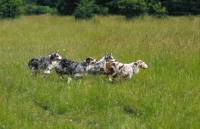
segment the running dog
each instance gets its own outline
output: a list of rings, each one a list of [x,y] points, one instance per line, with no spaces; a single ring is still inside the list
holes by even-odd
[[[72,79],[73,78],[77,79],[87,75],[87,73],[93,63],[94,64],[96,61],[97,60],[91,57],[89,57],[84,60],[85,61],[79,62],[75,62],[69,59],[62,59],[59,64],[59,66],[55,67],[55,70],[58,75],[62,78],[63,78],[63,74],[65,74],[69,75],[68,78],[68,82],[69,84]]]
[[[36,74],[40,72],[40,71],[44,74],[42,75],[49,74],[52,69],[57,66],[62,58],[57,52],[55,53],[51,53],[53,54],[43,57],[37,57],[33,58],[28,62],[28,66],[30,70],[31,70],[33,74]]]
[[[128,63],[130,64],[125,64],[118,62],[107,62],[104,66],[104,74],[106,74],[110,82],[111,81],[113,80],[111,79],[118,77],[119,75],[121,79],[123,79],[132,78],[135,74],[139,73],[139,69],[141,68],[146,69],[148,68],[148,65],[144,62],[141,60],[137,60],[136,62]],[[112,75],[112,78],[109,77],[109,75]]]
[[[106,55],[100,59],[100,60],[95,63],[91,65],[90,70],[89,68],[88,73],[97,74],[98,73],[102,73],[103,67],[103,65],[107,62],[112,61],[116,61],[112,55],[112,53],[106,53]]]

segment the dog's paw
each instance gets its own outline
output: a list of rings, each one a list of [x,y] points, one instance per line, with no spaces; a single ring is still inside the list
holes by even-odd
[[[72,78],[70,77],[68,77],[68,84],[71,82]]]
[[[111,82],[113,81],[112,78],[107,79]]]
[[[49,70],[45,70],[44,73],[46,74],[50,74],[50,71]]]
[[[119,76],[117,74],[113,74],[112,77],[115,78]]]

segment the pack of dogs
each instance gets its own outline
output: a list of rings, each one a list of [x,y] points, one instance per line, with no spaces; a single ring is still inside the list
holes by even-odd
[[[91,57],[87,57],[85,60],[81,61],[74,61],[70,59],[66,58],[63,58],[56,52],[47,56],[41,57],[35,57],[33,58],[28,62],[28,66],[32,73],[32,74],[37,75],[35,74],[41,73],[43,78],[46,74],[50,74],[53,68],[60,78],[64,79],[64,75],[68,75],[68,82],[69,84],[72,79],[72,78],[77,79],[87,76],[87,74],[94,74],[92,75],[99,74],[105,74],[109,81],[113,82],[117,77],[121,78],[121,80],[125,80],[129,78],[130,78],[134,77],[132,76],[138,73],[140,68],[145,69],[149,68],[148,67],[146,63],[144,61],[140,60],[135,61],[128,64],[119,62],[113,57],[112,53],[107,53],[99,60],[94,59],[96,58]]]

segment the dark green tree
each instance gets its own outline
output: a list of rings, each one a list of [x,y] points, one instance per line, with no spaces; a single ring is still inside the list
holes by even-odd
[[[30,4],[36,4],[37,2],[37,0],[22,0],[23,4],[23,5]]]
[[[46,6],[52,7],[50,8],[56,7],[56,5],[58,2],[58,0],[37,0],[37,5]]]
[[[119,0],[118,2],[118,6],[121,13],[121,14],[125,15],[127,19],[134,18],[132,17],[143,15],[147,10],[147,6],[145,1],[143,0]]]
[[[77,6],[77,2],[78,4],[80,0],[58,0],[57,6],[56,7],[57,9],[59,14],[64,15],[72,15],[74,12]]]
[[[0,0],[0,18],[14,18],[19,17],[22,13],[22,7],[21,9],[22,4],[22,0]]]
[[[105,2],[105,6],[109,8],[109,13],[112,14],[119,14],[120,13],[119,10],[118,4],[118,0],[112,0],[110,1],[106,3]]]
[[[161,1],[163,6],[166,7],[167,10],[169,15],[181,15],[196,14],[200,14],[200,0],[159,0]]]
[[[167,16],[167,11],[165,7],[162,7],[161,2],[157,2],[159,3],[149,4],[149,8],[151,8],[151,14],[152,14],[158,17],[159,18]]]
[[[94,16],[94,12],[97,8],[97,5],[96,7],[94,0],[82,0],[81,2],[76,5],[78,5],[77,8],[76,8],[74,13],[75,19],[90,19]]]
[[[41,6],[32,4],[28,4],[24,6],[24,14],[27,15],[34,15],[47,14],[47,13],[50,14],[54,15],[57,14],[57,10],[55,8],[51,8],[48,6]]]

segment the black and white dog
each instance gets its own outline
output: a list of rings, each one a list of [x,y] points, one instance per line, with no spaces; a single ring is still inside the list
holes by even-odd
[[[112,53],[106,53],[106,55],[98,61],[90,66],[90,70],[89,68],[88,73],[96,74],[97,73],[103,73],[101,72],[103,69],[103,67],[106,62],[115,61],[116,61],[112,55]]]
[[[36,74],[40,72],[40,71],[44,74],[42,75],[47,74],[49,74],[52,69],[58,65],[59,65],[60,61],[58,61],[62,59],[62,58],[57,52],[55,53],[51,53],[53,54],[43,57],[37,57],[33,58],[28,62],[28,66],[29,68],[32,72],[32,73]]]
[[[58,75],[62,78],[63,78],[63,74],[65,74],[69,75],[68,78],[68,83],[73,79],[71,78],[79,79],[77,78],[82,78],[82,77],[87,75],[88,71],[90,68],[92,64],[96,62],[96,59],[92,58],[93,57],[89,57],[84,60],[85,61],[79,62],[75,62],[69,59],[62,59],[57,67],[55,67],[55,70]]]

